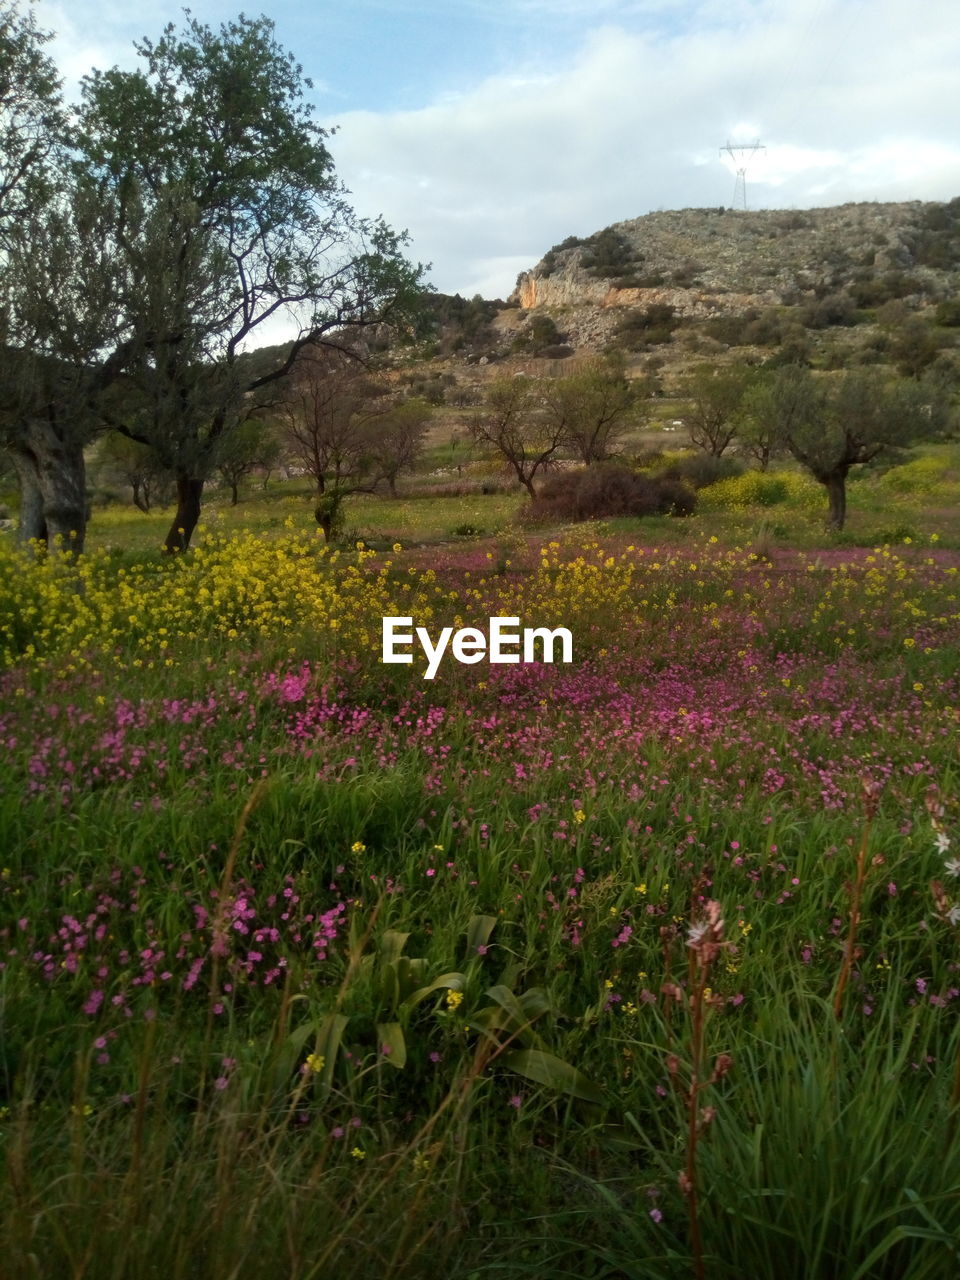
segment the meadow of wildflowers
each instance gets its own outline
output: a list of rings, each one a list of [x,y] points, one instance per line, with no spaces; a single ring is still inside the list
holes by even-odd
[[[466,1276],[755,1277],[935,1280],[960,1273],[960,825],[957,821],[960,555],[925,546],[761,555],[704,537],[664,548],[617,538],[517,542],[506,560],[487,548],[336,552],[284,533],[220,538],[166,564],[108,554],[31,561],[0,551],[0,1072],[4,1234],[14,1276]],[[497,614],[574,632],[574,664],[495,666],[382,666],[379,627],[388,614],[429,626],[474,626]]]

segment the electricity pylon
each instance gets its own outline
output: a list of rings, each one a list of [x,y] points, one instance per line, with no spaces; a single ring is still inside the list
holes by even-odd
[[[758,140],[751,144],[726,143],[724,147],[720,148],[720,155],[728,153],[736,166],[736,174],[733,203],[733,207],[746,210],[746,171],[748,163],[760,152],[767,149]]]

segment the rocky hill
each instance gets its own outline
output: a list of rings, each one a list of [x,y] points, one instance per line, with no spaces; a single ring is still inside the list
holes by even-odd
[[[809,307],[831,298],[839,317],[900,299],[911,311],[946,303],[960,295],[960,198],[949,202],[861,203],[801,211],[737,211],[720,208],[657,212],[613,225],[585,239],[572,237],[551,248],[533,269],[520,275],[511,303],[527,313],[542,308],[591,313],[572,317],[575,342],[607,339],[619,323],[612,309],[670,308],[676,317],[689,322],[779,308]]]

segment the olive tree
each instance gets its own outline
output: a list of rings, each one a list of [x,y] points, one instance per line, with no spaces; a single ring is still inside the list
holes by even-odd
[[[303,91],[310,86],[292,56],[278,47],[270,19],[241,17],[215,31],[189,16],[183,31],[169,24],[158,41],[136,44],[142,65],[136,71],[95,71],[84,81],[78,128],[79,173],[117,202],[117,249],[128,288],[123,307],[132,324],[128,370],[136,389],[136,420],[119,427],[151,446],[176,478],[177,509],[164,545],[169,552],[186,549],[199,517],[203,488],[223,450],[223,440],[248,416],[250,394],[288,373],[301,349],[350,328],[409,320],[419,304],[421,271],[402,256],[406,237],[354,214],[325,143],[328,133],[314,122]],[[237,359],[271,320],[289,318],[298,332],[277,367],[248,382]]]
[[[127,337],[116,307],[119,285],[113,248],[111,211],[96,193],[84,188],[62,189],[40,207],[22,214],[4,246],[0,293],[0,433],[17,473],[21,494],[20,537],[82,552],[86,522],[84,450],[117,408],[117,385],[127,353]]]
[[[874,372],[850,371],[818,379],[803,367],[787,366],[773,372],[767,385],[766,410],[773,437],[826,489],[828,500],[827,527],[841,531],[846,518],[846,483],[851,468],[869,463],[884,453],[889,456],[919,440],[936,436],[947,425],[948,409],[944,396],[936,387],[905,379],[883,379]]]
[[[51,168],[64,144],[66,116],[61,97],[61,82],[55,66],[42,47],[52,38],[49,33],[39,30],[32,12],[21,12],[17,3],[0,3],[0,242],[22,217],[44,201],[50,190]]]
[[[637,400],[636,388],[626,379],[623,358],[614,356],[591,360],[569,375],[546,381],[542,392],[546,414],[562,433],[568,446],[585,465],[605,460],[612,456],[629,421],[634,417]]]
[[[48,534],[81,543],[84,520],[83,448],[90,427],[89,401],[91,370],[102,333],[91,333],[76,286],[89,290],[90,310],[99,311],[103,291],[89,273],[96,250],[86,233],[92,230],[89,207],[81,211],[65,189],[66,117],[56,68],[42,47],[51,37],[38,29],[33,15],[7,3],[0,4],[0,442],[16,472],[21,492],[20,537],[46,542]]]
[[[713,456],[720,457],[732,443],[738,432],[738,415],[745,395],[755,376],[754,371],[747,366],[739,364],[718,368],[702,364],[684,379],[680,392],[689,402],[684,416],[691,443]]]

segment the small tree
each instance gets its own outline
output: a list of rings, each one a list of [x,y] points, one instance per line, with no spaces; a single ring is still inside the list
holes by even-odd
[[[577,457],[586,465],[611,458],[630,418],[635,416],[637,398],[634,386],[626,379],[622,357],[612,356],[589,361],[571,375],[549,381],[544,385],[543,398],[547,420],[558,430]]]
[[[947,405],[937,389],[904,379],[886,382],[864,371],[845,372],[820,382],[808,371],[795,366],[774,371],[769,384],[768,411],[776,439],[826,488],[829,504],[827,527],[840,531],[844,526],[846,513],[846,480],[852,467],[869,463],[883,454],[889,455],[919,439],[935,436],[947,425]]]
[[[129,486],[134,505],[144,513],[148,513],[154,504],[167,505],[173,493],[173,479],[150,448],[118,432],[110,432],[102,440],[97,452],[96,463],[101,481],[116,482]]]
[[[739,452],[753,458],[757,463],[761,472],[766,472],[774,458],[785,453],[785,446],[776,426],[777,417],[776,408],[773,402],[774,390],[771,374],[767,373],[747,389],[736,414],[735,427]]]
[[[470,433],[476,442],[493,448],[507,463],[532,499],[536,498],[534,481],[538,474],[553,461],[566,439],[566,424],[554,415],[544,415],[539,406],[539,388],[533,380],[521,375],[495,379],[488,385],[483,409],[469,424]]]
[[[892,361],[902,376],[915,378],[920,376],[936,359],[939,353],[939,343],[933,328],[917,315],[908,316],[894,333],[888,349]]]
[[[679,393],[690,402],[685,417],[691,444],[715,456],[720,457],[735,439],[738,427],[738,412],[747,389],[756,376],[752,369],[744,365],[733,365],[718,369],[702,364],[684,380]]]
[[[258,469],[270,470],[278,462],[281,451],[279,442],[267,423],[257,418],[251,418],[243,422],[224,439],[217,466],[218,473],[231,490],[231,505],[237,505],[239,500],[239,485],[243,479]]]
[[[402,472],[412,470],[421,454],[428,423],[433,411],[429,403],[418,396],[389,405],[371,416],[368,426],[369,453],[375,475],[386,482],[392,497],[397,497],[396,481]]]
[[[354,349],[323,347],[304,351],[287,380],[284,396],[278,407],[287,452],[300,463],[313,482],[316,498],[315,516],[328,540],[338,523],[344,498],[353,492],[373,492],[377,478],[375,455],[375,424],[384,408],[385,385],[371,376]]]

